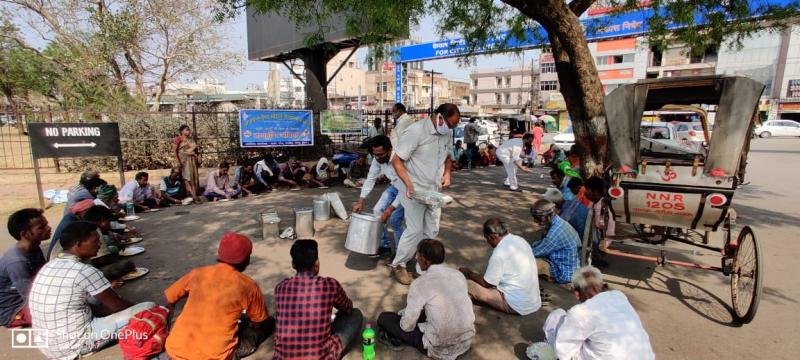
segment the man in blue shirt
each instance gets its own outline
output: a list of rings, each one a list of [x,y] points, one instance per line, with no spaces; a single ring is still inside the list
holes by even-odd
[[[51,233],[51,229],[46,219],[43,215],[43,211],[39,209],[28,208],[17,211],[8,218],[8,231],[17,241],[16,245],[8,249],[0,259],[0,324],[9,328],[18,327],[26,327],[31,325],[31,317],[27,302],[31,284],[35,275],[46,262],[40,246],[41,242],[48,239]]]
[[[570,224],[555,214],[556,205],[549,200],[541,199],[536,202],[530,210],[536,225],[544,227],[544,237],[532,245],[532,251],[537,260],[538,275],[548,275],[555,283],[570,283],[574,270],[579,266],[578,248],[580,241],[580,237]]]

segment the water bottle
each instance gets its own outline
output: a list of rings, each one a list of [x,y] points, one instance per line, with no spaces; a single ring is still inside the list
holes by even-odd
[[[367,323],[362,333],[362,356],[364,360],[375,360],[375,331],[372,327],[372,323]]]
[[[126,204],[126,212],[127,216],[134,216],[135,214],[134,204],[133,203],[130,203]]]

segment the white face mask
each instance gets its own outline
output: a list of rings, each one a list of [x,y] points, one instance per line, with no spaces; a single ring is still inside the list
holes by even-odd
[[[436,130],[439,135],[447,135],[450,129],[447,123],[444,118],[441,114],[437,114],[436,123]]]

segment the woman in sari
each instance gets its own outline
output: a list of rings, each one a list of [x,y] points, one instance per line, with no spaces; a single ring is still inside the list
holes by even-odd
[[[179,129],[179,135],[173,141],[172,151],[176,158],[188,192],[193,199],[195,203],[200,202],[197,194],[199,187],[198,161],[197,150],[197,144],[192,136],[192,132],[188,125],[182,125]]]

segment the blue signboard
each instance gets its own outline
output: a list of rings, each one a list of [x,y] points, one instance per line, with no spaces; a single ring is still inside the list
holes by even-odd
[[[239,124],[240,128],[240,146],[244,148],[249,147],[272,147],[295,146],[313,146],[313,116],[311,110],[240,110]]]
[[[403,103],[403,80],[402,63],[395,63],[395,103]]]
[[[646,8],[622,14],[603,16],[582,20],[586,38],[589,42],[612,38],[636,36],[647,33],[650,29],[647,20],[654,15],[654,9]],[[395,62],[400,63],[456,57],[466,53],[468,49],[463,39],[447,39],[443,40],[400,47]],[[472,54],[480,54],[497,50],[501,45],[504,50],[533,48],[542,46],[547,44],[547,32],[542,28],[537,28],[529,31],[525,39],[510,38],[508,32],[500,32],[497,38],[488,40],[484,48],[473,49]],[[750,4],[754,11],[758,11],[760,6],[767,2],[769,5],[786,6],[793,0],[770,0],[768,1],[755,1]],[[694,22],[699,25],[708,23],[706,18],[698,14]],[[674,30],[683,25],[670,23],[667,29]]]

